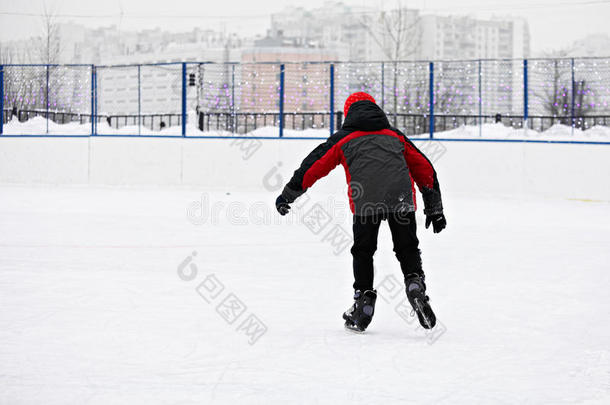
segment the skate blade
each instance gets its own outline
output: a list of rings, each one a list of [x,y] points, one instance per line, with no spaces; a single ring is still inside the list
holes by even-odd
[[[362,334],[366,331],[359,328],[355,325],[351,323],[347,322],[344,325],[344,329],[349,332],[357,334]]]
[[[415,298],[414,301],[416,305],[416,311],[421,325],[426,329],[431,329],[435,326],[436,322],[431,319],[426,313],[425,306],[419,298]],[[432,312],[431,308],[428,309]]]

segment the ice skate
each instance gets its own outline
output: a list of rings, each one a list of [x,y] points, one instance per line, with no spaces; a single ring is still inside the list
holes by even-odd
[[[374,309],[377,296],[376,290],[367,290],[363,292],[356,290],[354,296],[354,304],[343,314],[343,318],[345,321],[345,328],[352,331],[359,332],[364,332],[370,323],[374,314]]]
[[[432,329],[436,324],[436,317],[429,303],[429,298],[426,294],[426,286],[424,281],[424,277],[416,274],[411,274],[405,278],[406,290],[407,297],[413,309],[417,316],[422,327],[426,329]]]

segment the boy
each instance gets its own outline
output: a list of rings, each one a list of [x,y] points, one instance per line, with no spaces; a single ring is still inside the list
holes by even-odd
[[[434,234],[442,231],[446,225],[439,186],[435,170],[430,162],[401,131],[391,127],[385,114],[368,93],[358,92],[347,97],[344,108],[345,121],[342,128],[313,150],[303,161],[276,201],[276,208],[281,215],[286,215],[292,203],[319,179],[325,176],[338,164],[342,164],[345,170],[353,222],[354,243],[351,252],[353,256],[354,288],[354,304],[342,315],[347,329],[363,332],[372,320],[377,294],[373,287],[373,256],[376,250],[379,227],[382,220],[387,220],[391,231],[395,254],[401,266],[405,281],[407,297],[423,327],[429,329],[435,326],[436,318],[429,304],[416,233],[414,180],[423,195],[427,229],[432,223]]]

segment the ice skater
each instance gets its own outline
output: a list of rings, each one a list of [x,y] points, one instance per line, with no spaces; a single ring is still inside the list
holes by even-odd
[[[374,277],[373,256],[376,251],[379,227],[382,221],[387,220],[392,236],[394,250],[404,276],[407,297],[423,327],[429,329],[436,325],[436,317],[429,304],[416,231],[415,211],[416,207],[414,181],[418,186],[423,198],[427,229],[431,224],[435,233],[441,232],[446,226],[438,180],[433,165],[402,132],[391,126],[384,112],[367,93],[359,92],[349,95],[344,106],[345,119],[342,128],[313,150],[303,161],[276,201],[276,208],[281,215],[287,215],[291,204],[319,179],[325,176],[340,163],[345,169],[350,207],[353,214],[353,233],[354,243],[352,248],[354,281],[354,303],[343,315],[346,328],[364,332],[373,318],[377,293],[373,286]]]

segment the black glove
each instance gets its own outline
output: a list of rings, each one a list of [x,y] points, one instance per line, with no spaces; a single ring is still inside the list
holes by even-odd
[[[277,211],[283,216],[287,214],[291,208],[289,204],[286,200],[281,194],[280,196],[278,196],[275,203]]]
[[[444,214],[440,213],[441,214],[437,214],[427,215],[426,217],[425,228],[428,229],[431,223],[433,225],[433,229],[434,233],[438,233],[442,231],[446,226],[447,222],[445,217]]]

